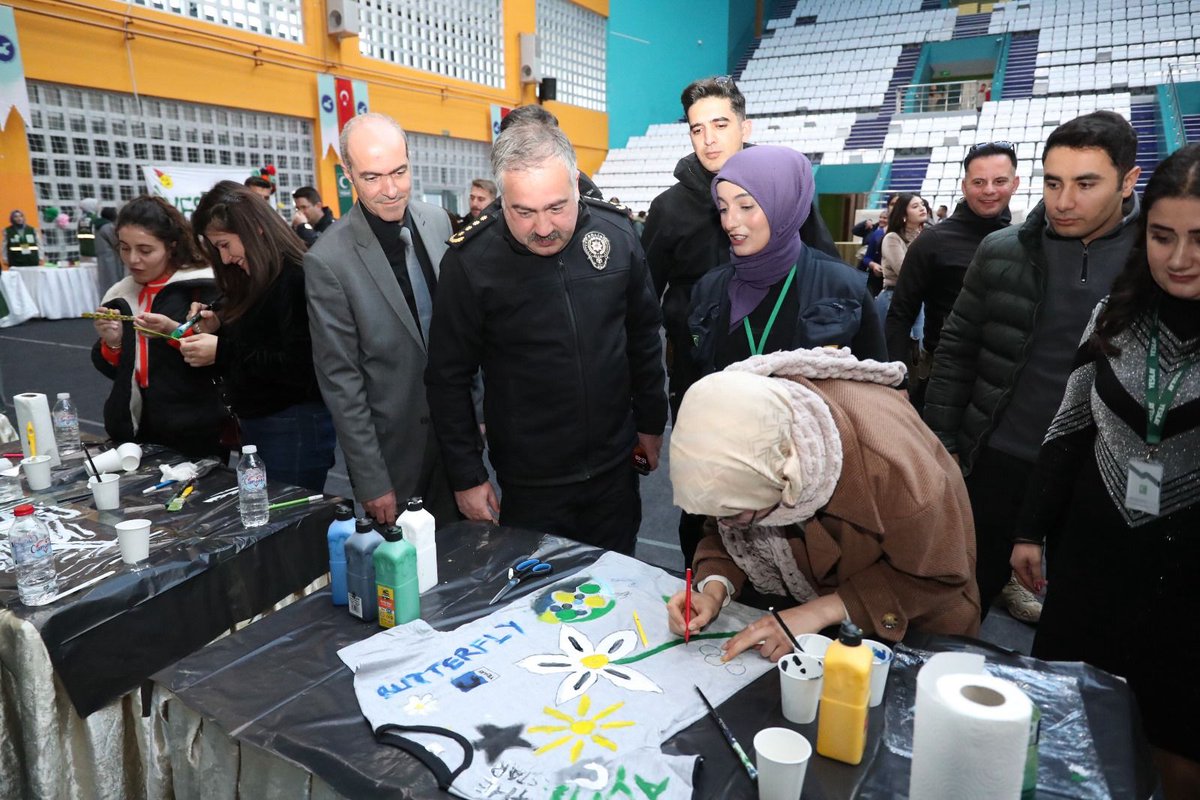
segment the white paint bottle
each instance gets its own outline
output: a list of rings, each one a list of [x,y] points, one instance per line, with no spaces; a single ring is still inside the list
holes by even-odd
[[[417,558],[418,589],[421,594],[437,585],[438,573],[437,552],[435,536],[435,519],[432,514],[423,508],[422,498],[414,497],[408,501],[406,510],[398,516],[397,525],[402,529],[405,540],[412,544],[416,550]]]

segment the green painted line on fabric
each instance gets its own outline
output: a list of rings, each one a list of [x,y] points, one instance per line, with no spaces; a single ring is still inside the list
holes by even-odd
[[[611,662],[618,665],[626,665],[634,663],[671,648],[684,644],[684,640],[680,638],[662,644],[638,654]],[[696,640],[711,639],[726,639],[734,637],[737,632],[725,632],[723,633],[713,633],[695,634],[689,638]]]

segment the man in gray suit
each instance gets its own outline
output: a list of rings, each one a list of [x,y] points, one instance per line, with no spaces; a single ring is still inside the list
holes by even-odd
[[[351,119],[340,134],[341,159],[359,198],[354,207],[310,248],[304,260],[314,362],[322,393],[333,417],[356,498],[376,521],[390,525],[397,517],[397,506],[413,496],[421,496],[441,524],[458,518],[430,422],[423,382],[429,321],[440,263],[451,229],[447,214],[438,207],[410,199],[412,180],[405,133],[397,122],[384,114],[368,113]]]

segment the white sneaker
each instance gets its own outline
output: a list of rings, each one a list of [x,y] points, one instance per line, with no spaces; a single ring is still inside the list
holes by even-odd
[[[1003,589],[1001,594],[1010,615],[1014,618],[1027,623],[1037,623],[1040,619],[1043,606],[1042,602],[1019,582],[1014,574]]]

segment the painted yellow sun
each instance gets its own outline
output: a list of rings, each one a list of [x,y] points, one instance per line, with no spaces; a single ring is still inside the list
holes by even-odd
[[[536,749],[535,754],[540,755],[571,742],[570,759],[572,764],[578,760],[587,741],[614,752],[619,748],[615,742],[600,733],[600,731],[629,727],[635,725],[633,721],[601,721],[621,708],[625,704],[621,702],[609,706],[591,717],[587,716],[590,709],[590,698],[585,695],[580,700],[574,717],[551,707],[544,707],[544,713],[565,724],[532,726],[526,730],[531,733],[563,734]]]

